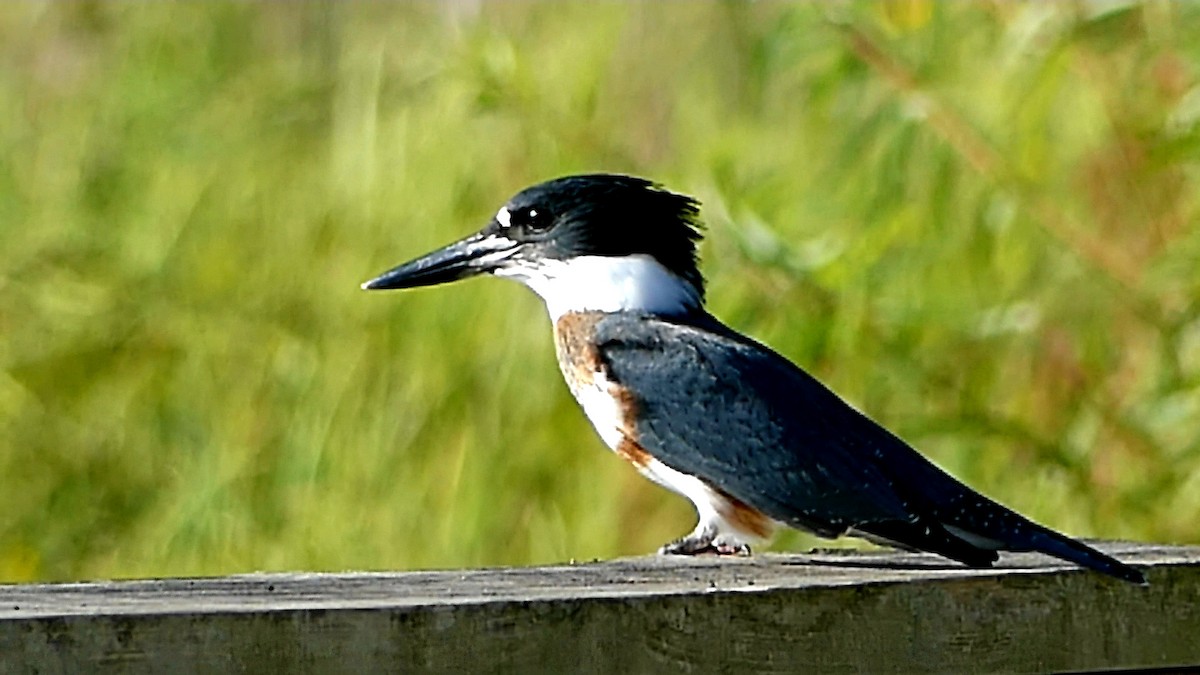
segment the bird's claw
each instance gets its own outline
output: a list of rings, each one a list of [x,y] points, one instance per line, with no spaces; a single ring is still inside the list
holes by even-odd
[[[734,544],[728,542],[716,541],[713,537],[699,536],[694,534],[679,539],[662,546],[659,550],[659,555],[707,555],[730,556],[749,556],[751,552],[750,546],[744,543]]]

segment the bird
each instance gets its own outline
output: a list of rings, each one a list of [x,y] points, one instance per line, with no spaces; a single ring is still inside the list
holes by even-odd
[[[366,290],[405,289],[435,285],[484,274],[516,280],[541,296],[553,325],[555,351],[564,381],[604,443],[645,477],[693,502],[699,521],[692,532],[658,549],[662,555],[747,555],[783,526],[829,538],[852,536],[904,550],[930,552],[975,568],[991,567],[1002,550],[1040,552],[1125,581],[1145,584],[1143,573],[1094,548],[1033,521],[966,486],[778,352],[724,325],[705,309],[705,280],[699,268],[698,245],[703,235],[699,201],[639,176],[600,173],[564,176],[534,185],[514,194],[477,233],[392,268],[361,285]]]

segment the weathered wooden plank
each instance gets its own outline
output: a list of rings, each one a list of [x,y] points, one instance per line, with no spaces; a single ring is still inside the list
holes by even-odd
[[[736,559],[655,557],[550,567],[401,573],[258,574],[221,578],[0,586],[0,672],[388,672],[400,670],[447,672],[702,672],[744,669],[750,672],[842,671],[1025,672],[1200,665],[1200,548],[1109,543],[1100,547],[1148,571],[1149,587],[1137,587],[1034,555],[1010,555],[994,570],[970,570],[924,555],[842,551]]]

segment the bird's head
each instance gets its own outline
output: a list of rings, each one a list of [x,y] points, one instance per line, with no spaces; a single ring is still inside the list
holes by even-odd
[[[623,175],[593,174],[559,178],[527,188],[512,197],[480,232],[396,267],[362,285],[367,290],[409,288],[438,284],[485,273],[519,280],[543,298],[553,319],[569,311],[643,311],[668,315],[700,309],[704,299],[704,280],[698,269],[696,245],[700,239],[698,203],[690,197],[670,192],[645,179]]]

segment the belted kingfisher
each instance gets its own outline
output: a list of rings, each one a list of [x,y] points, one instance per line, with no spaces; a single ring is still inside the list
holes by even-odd
[[[778,353],[722,324],[704,309],[705,283],[698,266],[697,244],[701,238],[698,201],[644,179],[625,175],[597,174],[562,177],[530,187],[510,198],[480,232],[394,268],[362,285],[368,290],[422,287],[487,273],[520,281],[542,297],[553,323],[557,359],[566,383],[605,443],[650,479],[692,501],[700,519],[693,532],[659,549],[662,554],[748,554],[750,544],[767,540],[780,523],[831,539],[848,534],[899,548],[932,552],[974,567],[988,567],[998,559],[997,551],[1037,551],[1134,583],[1146,583],[1141,572],[1095,549],[1032,521],[966,487]]]

